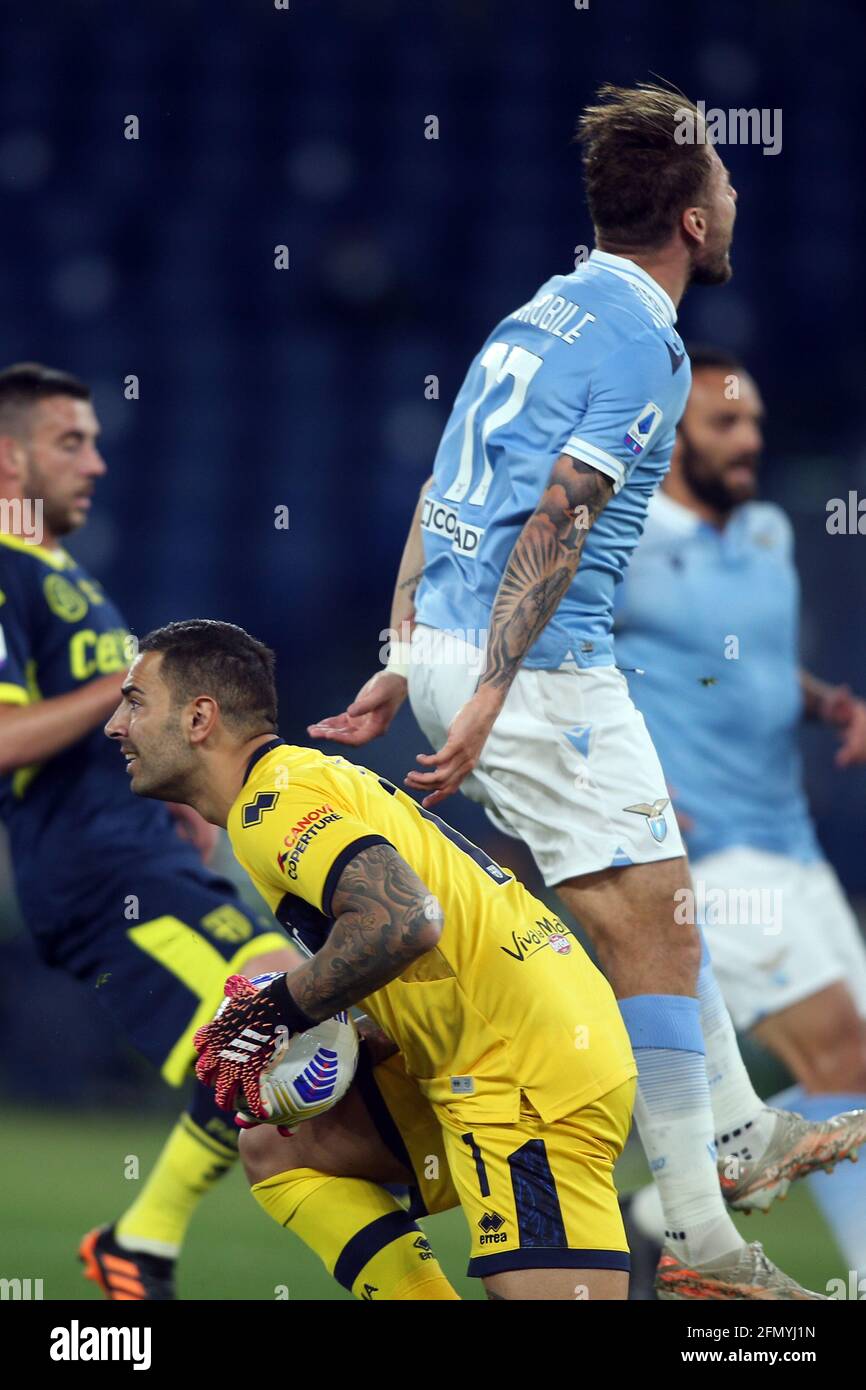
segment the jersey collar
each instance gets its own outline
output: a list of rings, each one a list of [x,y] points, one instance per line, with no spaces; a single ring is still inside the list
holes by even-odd
[[[275,736],[266,743],[262,744],[252,755],[249,760],[246,769],[242,785],[245,785],[257,763],[266,755],[279,746],[285,746],[285,741],[281,737]]]
[[[654,520],[662,523],[670,530],[682,535],[694,534],[702,525],[699,515],[671,497],[660,488],[651,497],[648,508],[648,512]]]
[[[646,271],[632,260],[615,254],[594,249],[589,256],[590,263],[602,268],[635,285],[640,285],[653,301],[664,320],[672,326],[677,322],[677,312],[674,303],[658,282]]]
[[[53,568],[60,570],[74,568],[75,563],[72,557],[61,547],[52,550],[40,545],[28,542],[24,538],[7,533],[0,532],[0,543],[14,550],[33,555]]]
[[[648,507],[648,516],[664,525],[668,531],[682,537],[699,535],[712,538],[732,555],[739,555],[747,545],[749,504],[744,503],[734,509],[724,526],[720,529],[703,519],[690,508],[675,500],[661,488],[651,497]]]

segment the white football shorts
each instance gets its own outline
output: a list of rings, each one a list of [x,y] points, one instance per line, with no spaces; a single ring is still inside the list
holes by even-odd
[[[519,669],[475,771],[462,783],[462,791],[483,805],[498,830],[526,842],[548,887],[599,870],[678,857],[685,854],[661,768],[643,718],[631,701],[625,677],[613,666],[581,668],[571,663],[557,670]],[[485,663],[483,650],[450,633],[417,624],[413,633],[408,685],[411,706],[419,725],[436,750],[444,746],[451,721],[473,692]]]
[[[704,930],[716,977],[736,1027],[741,1031],[840,980],[846,981],[861,1015],[866,1017],[866,946],[856,918],[832,867],[824,860],[803,863],[789,857],[747,847],[731,847],[691,863],[696,918]]]

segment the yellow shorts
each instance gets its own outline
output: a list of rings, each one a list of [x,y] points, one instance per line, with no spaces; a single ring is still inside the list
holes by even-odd
[[[542,1268],[602,1268],[629,1271],[629,1253],[613,1179],[613,1167],[629,1135],[636,1083],[632,1078],[587,1106],[559,1120],[545,1124],[534,1109],[525,1102],[517,1124],[483,1123],[468,1130],[456,1106],[431,1106],[396,1055],[371,1070],[377,1091],[371,1096],[369,1080],[362,1086],[373,1118],[387,1143],[414,1173],[419,1197],[412,1215],[433,1214],[461,1204],[472,1232],[468,1275],[479,1277],[508,1270]]]

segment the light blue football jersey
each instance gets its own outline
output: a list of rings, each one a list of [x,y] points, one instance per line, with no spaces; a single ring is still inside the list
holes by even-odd
[[[652,277],[628,259],[595,250],[574,272],[548,280],[533,298],[498,324],[469,368],[442,437],[422,515],[425,567],[417,598],[417,620],[436,628],[468,633],[468,640],[483,646],[491,610],[505,568],[518,535],[539,502],[557,456],[564,453],[592,465],[612,479],[615,493],[589,531],[576,575],[544,632],[523,660],[526,667],[556,668],[569,658],[581,666],[613,664],[612,617],[615,587],[641,534],[649,498],[667,470],[678,424],[689,393],[690,369],[683,344],[674,327],[676,312],[671,299]]]
[[[798,732],[803,710],[799,676],[799,585],[792,554],[792,531],[787,517],[776,505],[754,502],[739,507],[721,532],[661,492],[650,503],[645,532],[616,600],[616,662],[626,672],[633,701],[642,712],[678,805],[695,823],[685,838],[693,860],[733,846],[751,846],[807,862],[821,857],[803,787]]]

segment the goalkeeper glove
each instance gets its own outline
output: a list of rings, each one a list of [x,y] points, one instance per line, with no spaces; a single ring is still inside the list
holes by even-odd
[[[260,1094],[260,1078],[283,1054],[292,1034],[308,1030],[315,1024],[295,1002],[288,990],[286,973],[281,973],[261,989],[242,975],[229,976],[224,988],[226,997],[213,1020],[196,1031],[194,1043],[198,1056],[195,1071],[200,1081],[214,1089],[217,1106],[224,1109],[243,1109],[256,1119],[267,1120],[268,1116]]]

